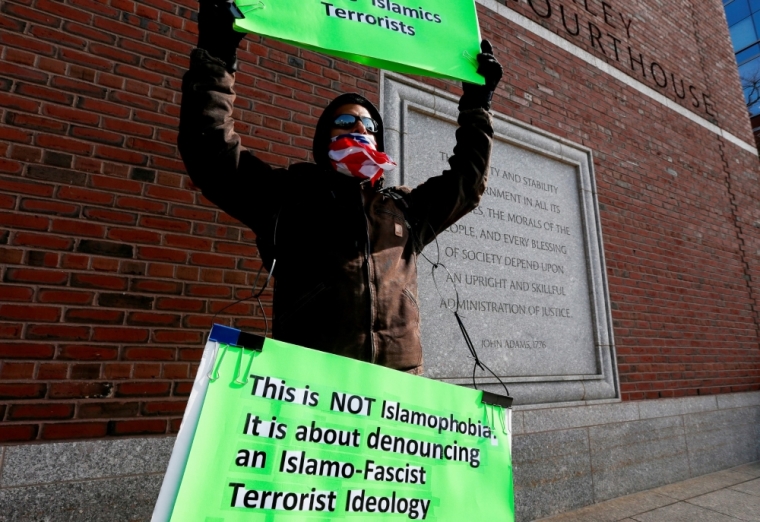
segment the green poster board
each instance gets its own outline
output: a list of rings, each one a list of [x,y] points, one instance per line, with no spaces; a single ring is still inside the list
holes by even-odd
[[[236,21],[235,26],[240,31],[254,33],[273,38],[301,47],[321,52],[370,66],[403,73],[423,75],[484,84],[484,78],[475,72],[478,66],[476,57],[480,50],[480,33],[474,0],[333,0],[234,0],[245,18]]]
[[[509,418],[501,407],[483,404],[481,392],[247,334],[216,324],[207,347],[152,521],[244,521],[427,520],[460,522],[464,520],[514,520]],[[230,335],[240,336],[233,344],[246,345],[254,349],[231,346]]]

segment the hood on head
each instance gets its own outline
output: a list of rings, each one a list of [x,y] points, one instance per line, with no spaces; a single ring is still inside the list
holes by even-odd
[[[332,168],[328,155],[332,125],[336,110],[343,105],[352,104],[357,104],[366,108],[372,118],[378,122],[379,130],[374,136],[377,143],[377,150],[384,152],[384,141],[383,136],[384,126],[379,112],[375,106],[368,100],[359,94],[353,93],[347,93],[339,96],[332,101],[324,110],[318,121],[313,142],[313,148],[312,150],[315,162],[322,167]]]

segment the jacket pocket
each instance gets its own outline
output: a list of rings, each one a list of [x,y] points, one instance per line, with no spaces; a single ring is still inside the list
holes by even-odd
[[[410,301],[411,301],[417,311],[418,315],[420,313],[419,306],[416,299],[414,297],[412,293],[406,288],[404,288],[402,292],[405,297]]]

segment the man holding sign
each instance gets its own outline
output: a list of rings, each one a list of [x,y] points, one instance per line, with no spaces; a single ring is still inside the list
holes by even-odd
[[[422,373],[422,357],[417,300],[417,255],[438,234],[477,206],[486,186],[493,134],[490,110],[491,98],[503,72],[487,41],[483,41],[478,72],[485,77],[485,86],[464,83],[454,153],[449,159],[450,169],[416,187],[383,188],[383,173],[396,165],[384,152],[383,123],[377,108],[360,94],[343,94],[328,105],[317,124],[313,144],[314,163],[297,163],[286,169],[275,169],[241,146],[232,118],[237,47],[244,34],[232,30],[234,5],[218,0],[201,0],[198,20],[199,34],[198,48],[192,52],[190,69],[184,78],[179,140],[179,148],[191,179],[212,202],[254,230],[263,264],[275,277],[273,335],[275,339],[414,373]],[[365,42],[368,47],[382,42]]]

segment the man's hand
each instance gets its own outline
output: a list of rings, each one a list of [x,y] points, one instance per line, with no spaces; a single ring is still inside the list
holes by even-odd
[[[500,81],[503,73],[503,68],[494,56],[492,47],[488,39],[481,42],[481,52],[477,57],[479,65],[477,72],[485,77],[485,85],[479,85],[463,82],[463,94],[460,99],[459,106],[460,111],[471,109],[482,108],[486,110],[490,110],[492,97],[494,92]]]
[[[235,31],[232,26],[233,22],[236,18],[242,18],[242,15],[232,0],[199,0],[200,6],[198,16],[198,28],[199,32],[198,47],[204,49],[211,55],[224,61],[230,72],[237,70],[237,62],[236,51],[241,40],[245,37],[245,33]]]

